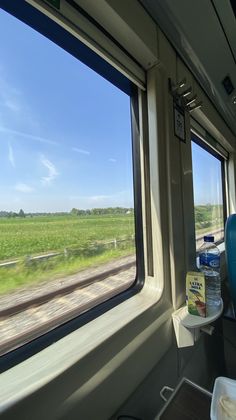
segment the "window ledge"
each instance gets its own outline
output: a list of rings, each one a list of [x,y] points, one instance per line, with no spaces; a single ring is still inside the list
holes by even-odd
[[[155,287],[155,279],[151,278],[146,280],[144,287],[139,293],[117,306],[75,331],[16,366],[1,374],[0,381],[0,386],[2,390],[0,398],[0,413],[5,411],[9,407],[20,401],[47,384],[81,360],[89,353],[107,340],[113,335],[126,327],[128,328],[129,323],[159,302],[156,306],[156,320],[151,327],[156,329],[169,319],[173,310],[169,303],[161,295],[161,290]]]

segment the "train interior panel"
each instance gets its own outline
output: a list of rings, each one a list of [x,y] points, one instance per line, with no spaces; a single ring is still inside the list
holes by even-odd
[[[0,419],[93,420],[220,419],[220,409],[233,419],[236,411],[236,303],[235,253],[236,171],[236,2],[232,0],[44,0],[0,0],[0,341]],[[226,394],[227,385],[232,391],[229,398]]]

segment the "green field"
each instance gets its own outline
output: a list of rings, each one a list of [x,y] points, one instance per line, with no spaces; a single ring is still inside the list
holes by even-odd
[[[43,280],[49,280],[56,277],[73,273],[81,269],[125,255],[132,254],[134,250],[134,215],[123,215],[77,216],[68,215],[60,216],[41,216],[9,218],[0,218],[0,262],[10,261],[16,259],[21,260],[16,266],[9,268],[0,268],[0,293],[5,293],[15,288]],[[42,261],[30,261],[30,257],[49,253],[58,251],[61,255]]]
[[[224,227],[223,206],[224,205],[213,205],[208,204],[204,205],[199,205],[194,207],[195,221],[195,226],[196,234],[199,235],[211,231]]]

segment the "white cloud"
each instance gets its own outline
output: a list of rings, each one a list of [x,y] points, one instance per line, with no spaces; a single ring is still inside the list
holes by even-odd
[[[21,96],[20,92],[7,82],[7,78],[3,75],[3,71],[4,70],[0,69],[0,97],[2,105],[9,110],[14,114],[18,114],[21,110],[21,108],[19,100]]]
[[[103,195],[97,195],[93,196],[87,197],[90,198],[88,199],[94,202],[102,202],[107,199],[111,199],[110,198],[115,196]]]
[[[33,188],[26,184],[22,183],[18,183],[17,185],[16,183],[15,189],[16,191],[25,193],[29,193],[35,190],[33,189],[35,188]]]
[[[12,130],[12,127],[22,127],[27,127],[23,129],[30,132],[38,132],[41,125],[38,119],[39,115],[35,115],[34,108],[32,107],[32,103],[28,101],[26,93],[19,88],[19,85],[14,85],[14,81],[9,77],[7,69],[0,66],[0,113],[2,117],[0,123],[2,127],[2,131],[9,134],[20,135],[40,141],[45,140],[39,137],[31,135],[27,135],[27,133],[21,133],[17,131]]]
[[[124,190],[125,191],[120,191],[116,193],[108,195],[101,195],[103,194],[85,196],[79,195],[73,195],[69,196],[71,207],[78,207],[84,209],[88,208],[101,207],[112,207],[116,206],[125,207],[133,207],[133,196],[132,191]]]
[[[54,164],[44,156],[42,155],[40,159],[41,164],[48,170],[48,175],[44,177],[41,178],[41,182],[44,184],[50,184],[59,174]]]
[[[90,155],[90,152],[86,150],[80,149],[76,147],[73,147],[72,150],[78,153],[86,155]]]
[[[117,160],[113,158],[109,158],[108,161],[115,163]]]
[[[57,143],[49,139],[37,136],[27,133],[16,130],[13,130],[3,126],[0,126],[0,132],[4,132],[5,133],[14,135],[26,138],[40,142],[48,144],[57,145]]]
[[[76,196],[70,196],[69,199],[72,200],[87,200],[91,202],[100,202],[104,200],[116,197],[116,195],[100,195],[82,196],[78,196],[74,195]]]
[[[15,101],[12,99],[8,99],[5,101],[5,105],[7,108],[15,113],[21,112],[20,111],[21,109],[19,104]]]
[[[12,80],[8,80],[8,76],[6,72],[0,67],[0,112],[1,116],[0,127],[1,131],[5,134],[15,134],[14,130],[11,130],[12,127],[16,126],[20,123],[22,126],[22,123],[27,122],[27,126],[32,119],[30,110],[25,103],[24,98],[20,90],[16,89]],[[6,128],[6,127],[10,126],[10,129]],[[7,136],[4,137],[7,139]],[[8,137],[11,138],[11,136]]]
[[[12,147],[10,143],[8,145],[8,157],[9,161],[11,164],[14,169],[15,167],[15,161]]]

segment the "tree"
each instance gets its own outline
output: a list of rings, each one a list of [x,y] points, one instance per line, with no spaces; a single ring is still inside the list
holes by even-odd
[[[74,208],[72,208],[71,212],[70,210],[71,215],[76,215],[77,217],[78,213],[78,209]]]
[[[19,217],[25,217],[25,214],[23,210],[21,208],[19,212]]]

